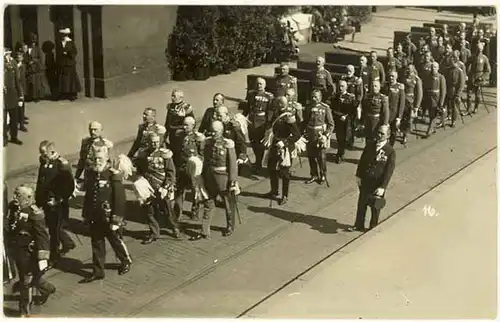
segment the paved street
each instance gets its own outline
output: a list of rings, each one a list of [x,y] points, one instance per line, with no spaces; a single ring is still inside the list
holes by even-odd
[[[59,269],[49,272],[48,277],[59,290],[40,311],[41,316],[83,316],[92,317],[215,316],[236,317],[325,257],[361,235],[342,230],[353,222],[358,191],[353,176],[364,143],[357,141],[355,150],[346,152],[346,162],[340,165],[328,163],[330,188],[323,186],[305,186],[301,179],[309,175],[307,160],[303,158],[303,166],[296,161],[289,203],[282,208],[258,197],[269,190],[269,182],[264,178],[240,178],[243,194],[240,198],[240,210],[243,221],[230,238],[223,238],[218,230],[225,225],[221,208],[214,223],[217,227],[209,241],[192,242],[185,240],[177,241],[165,234],[163,239],[151,245],[141,245],[138,240],[147,229],[129,188],[128,195],[127,233],[125,239],[133,256],[132,272],[122,277],[110,268],[104,281],[89,285],[81,285],[77,282],[90,272],[90,240],[80,221],[79,200],[73,200],[70,229],[80,237],[83,244],[63,260]],[[40,105],[31,110],[30,138],[26,147],[8,147],[7,157],[10,170],[32,164],[37,158],[37,145],[42,133],[49,139],[56,139],[60,153],[69,154],[77,152],[79,141],[85,134],[87,121],[93,119],[102,120],[107,136],[117,142],[117,152],[127,152],[131,142],[123,139],[133,136],[144,106],[153,106],[159,110],[159,119],[163,121],[165,105],[172,88],[181,87],[199,115],[210,104],[213,93],[220,91],[228,95],[241,98],[245,94],[246,75],[250,73],[272,74],[272,66],[263,66],[250,70],[241,70],[230,75],[216,77],[204,82],[173,83],[122,98],[98,101],[83,100],[74,104],[66,103],[52,107]],[[412,135],[407,149],[397,144],[397,168],[388,191],[388,205],[380,216],[385,219],[457,171],[496,146],[496,92],[488,88],[484,94],[491,114],[481,107],[477,116],[465,118],[465,125],[460,124],[454,129],[440,130],[428,140],[417,140]],[[36,170],[10,176],[7,183],[11,188],[22,182],[34,183]],[[16,308],[15,297],[7,286],[4,307],[7,314],[12,314]],[[183,219],[187,235],[191,234],[197,223]],[[394,23],[404,30],[416,22],[402,19]],[[53,125],[54,115],[66,121],[61,129]],[[113,264],[116,260],[109,247],[108,262]],[[419,125],[419,130],[424,131],[424,125]],[[371,24],[364,29],[369,32]],[[332,146],[331,155],[336,151]]]
[[[496,175],[497,150],[494,150],[455,176],[410,205],[393,218],[345,248],[250,312],[245,316],[260,318],[343,318],[450,319],[494,319],[497,314],[497,226]],[[435,215],[425,212],[425,207],[431,207],[437,211]]]

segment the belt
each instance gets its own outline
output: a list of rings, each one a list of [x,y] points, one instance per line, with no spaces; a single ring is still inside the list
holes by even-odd
[[[426,90],[429,92],[439,93],[440,92],[439,88],[438,90]]]
[[[369,117],[377,118],[380,117],[380,114],[368,114]]]
[[[213,167],[212,169],[215,171],[226,171],[227,169],[227,167],[223,166],[219,167]]]
[[[312,126],[308,125],[308,128],[312,129],[319,130],[324,128],[324,125],[314,126]]]
[[[266,113],[264,112],[257,112],[259,113],[255,113],[252,115],[257,116],[265,116]]]
[[[406,96],[410,96],[410,97],[415,95],[413,94],[415,93],[406,93]]]
[[[279,141],[283,141],[288,139],[288,137],[278,138],[280,137],[274,137],[275,140]]]

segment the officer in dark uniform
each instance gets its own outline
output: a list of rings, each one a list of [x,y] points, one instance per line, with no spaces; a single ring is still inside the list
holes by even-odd
[[[401,61],[395,57],[394,50],[393,48],[388,48],[387,51],[387,62],[385,70],[385,74],[387,75],[391,72],[395,70],[398,74],[403,66]]]
[[[291,88],[286,91],[287,104],[286,111],[291,113],[291,114],[295,116],[296,124],[300,131],[303,127],[304,116],[303,115],[303,111],[304,109],[301,103],[297,102],[295,98],[296,97],[295,93],[296,93],[294,89]]]
[[[156,109],[148,107],[144,110],[143,115],[143,123],[139,124],[137,134],[132,146],[127,156],[132,159],[139,150],[147,147],[148,139],[150,133],[156,133],[162,137],[166,132],[166,128],[158,123],[157,124],[156,117]]]
[[[111,168],[108,150],[104,145],[94,147],[95,151],[92,153],[93,159],[93,168],[89,169],[88,178],[88,184],[84,198],[83,214],[84,224],[89,225],[93,259],[93,273],[79,283],[89,283],[98,280],[103,280],[105,276],[104,265],[105,267],[106,252],[105,239],[109,240],[108,241],[121,263],[118,269],[118,275],[124,275],[130,271],[132,260],[129,252],[124,242],[119,236],[117,232],[122,224],[126,210],[126,198],[122,175],[118,170]]]
[[[193,187],[192,176],[188,172],[187,165],[188,159],[194,156],[202,159],[203,155],[205,136],[201,133],[195,131],[195,120],[191,117],[186,117],[184,120],[184,129],[185,133],[183,137],[183,142],[181,152],[182,153],[181,157],[182,163],[176,170],[177,177],[176,182],[175,212],[177,220],[182,214],[183,210],[185,189],[190,189],[193,191]],[[191,219],[198,219],[199,206],[195,199],[192,204]]]
[[[273,106],[274,94],[265,91],[266,85],[266,81],[262,78],[257,78],[257,90],[251,90],[247,93],[245,109],[242,114],[250,120],[249,129],[249,136],[252,148],[256,158],[254,168],[256,172],[260,172],[264,155],[265,149],[262,141],[265,135],[267,127],[269,126],[268,121],[273,112]]]
[[[314,90],[312,93],[312,104],[305,110],[304,117],[305,131],[304,129],[305,136],[308,142],[306,147],[309,161],[311,178],[304,183],[309,184],[315,182],[322,184],[326,179],[326,150],[329,146],[330,137],[333,130],[334,124],[333,118],[330,107],[322,101],[322,95],[320,90]]]
[[[47,141],[42,141],[39,146],[40,157],[39,159],[40,163],[35,196],[36,204],[44,210],[46,223],[49,230],[50,242],[51,263],[55,263],[59,258],[61,254],[65,254],[76,247],[76,246],[69,234],[63,229],[67,224],[67,220],[65,210],[65,206],[72,195],[75,187],[74,180],[69,162],[60,156],[55,150],[55,143]],[[60,244],[62,244],[62,250],[59,251]]]
[[[365,221],[367,206],[371,207],[371,217],[369,229],[375,228],[378,224],[380,211],[383,207],[385,203],[385,193],[395,168],[396,156],[394,149],[388,142],[388,126],[383,126],[378,129],[377,140],[368,144],[365,148],[359,162],[356,173],[356,177],[359,188],[359,194],[356,218],[354,229],[360,231],[365,231]]]
[[[367,60],[366,56],[361,56],[360,59],[360,77],[362,81],[363,87],[363,96],[367,95],[368,92],[370,92],[372,85],[372,80],[371,69],[367,64]]]
[[[241,127],[238,122],[230,117],[228,109],[224,106],[221,106],[216,109],[215,119],[223,123],[224,129],[223,136],[227,139],[231,139],[235,144],[235,149],[237,157],[237,164],[243,164],[249,161],[246,153],[247,147],[244,134],[242,132]]]
[[[223,235],[227,236],[231,235],[234,229],[235,218],[235,214],[231,209],[231,203],[235,201],[234,196],[239,194],[239,188],[237,182],[237,167],[234,141],[223,137],[223,124],[219,121],[212,122],[212,130],[213,136],[206,139],[204,151],[203,180],[209,199],[204,202],[204,214],[202,219],[201,232],[195,236],[190,240],[198,240],[204,238],[210,238],[210,230],[213,213],[215,209],[215,200],[218,194],[222,197],[224,204],[227,225]]]
[[[350,110],[352,114],[348,124],[350,128],[349,129],[351,135],[348,138],[348,148],[352,148],[354,143],[354,139],[361,120],[361,104],[363,97],[363,81],[361,77],[355,76],[355,69],[353,65],[347,65],[347,75],[343,75],[341,79],[346,81],[347,85],[347,91],[355,96],[356,101],[358,104],[354,110]]]
[[[423,95],[422,86],[422,81],[418,76],[415,68],[413,64],[411,64],[406,67],[405,77],[403,82],[405,90],[405,108],[401,125],[401,131],[403,132],[403,136],[402,143],[405,144],[407,143],[407,136],[411,131],[413,127],[414,118],[418,115],[418,111],[421,105]]]
[[[42,297],[38,304],[42,305],[47,301],[48,297],[56,291],[56,287],[42,278],[43,273],[47,270],[48,266],[49,252],[49,238],[45,224],[43,211],[34,204],[33,190],[25,186],[21,185],[15,189],[14,196],[14,200],[9,203],[8,208],[8,212],[4,225],[6,226],[5,235],[7,246],[14,258],[18,272],[20,285],[19,308],[22,317],[29,316],[31,306],[33,299],[32,288],[35,287],[41,293]]]
[[[369,66],[371,66],[372,70],[372,76],[374,81],[375,81],[377,76],[378,76],[381,84],[385,84],[386,78],[385,70],[382,64],[382,63],[377,60],[378,59],[376,51],[371,51],[370,54]]]
[[[444,102],[446,95],[446,83],[445,79],[443,75],[439,74],[439,64],[435,62],[432,65],[430,74],[426,74],[422,79],[424,96],[423,97],[423,104],[425,109],[429,111],[429,117],[430,119],[429,124],[425,138],[429,137],[431,133],[436,133],[436,127],[437,117],[439,112],[446,113],[446,111],[444,108]]]
[[[406,55],[408,59],[409,63],[414,63],[414,59],[417,52],[417,46],[412,42],[411,38],[411,34],[408,34],[403,41],[402,45],[403,49],[403,51]]]
[[[322,97],[328,98],[332,96],[335,91],[336,91],[334,82],[330,72],[324,68],[325,62],[325,57],[316,57],[316,66],[317,66],[314,77],[313,76],[312,87],[313,89],[317,89],[321,91]]]
[[[480,98],[480,87],[485,84],[489,83],[489,76],[491,72],[491,68],[488,57],[483,54],[484,44],[485,43],[479,42],[477,46],[477,51],[475,55],[471,58],[471,62],[468,68],[467,100],[467,112],[475,114],[479,106]],[[471,101],[472,95],[473,93],[475,98],[474,103],[474,109],[471,109],[472,106]]]
[[[293,89],[296,94],[298,93],[297,84],[297,78],[293,76],[289,75],[289,65],[286,63],[281,63],[280,66],[280,74],[276,77],[277,89],[276,94],[278,97],[281,96],[285,96],[288,89]]]
[[[410,60],[407,55],[403,50],[403,46],[402,43],[398,43],[394,52],[394,57],[400,61],[402,66],[403,71],[410,62]]]
[[[272,199],[277,199],[279,192],[279,177],[283,179],[282,196],[278,203],[283,206],[287,201],[289,193],[290,179],[290,168],[292,165],[292,154],[295,148],[295,143],[300,139],[301,135],[300,131],[297,125],[294,112],[288,110],[288,101],[286,97],[279,97],[277,103],[280,114],[273,124],[272,130],[273,138],[269,145],[268,165],[267,166],[269,172],[271,187],[271,191],[266,195]]]
[[[4,49],[4,95],[3,99],[4,103],[4,147],[8,143],[7,138],[10,133],[10,142],[19,145],[24,144],[18,138],[18,123],[19,109],[22,105],[24,101],[24,95],[22,88],[19,71],[13,58],[12,58],[10,49]],[[7,125],[7,114],[10,120]]]
[[[388,125],[389,119],[389,106],[388,97],[380,92],[381,83],[377,81],[374,81],[373,84],[372,92],[365,96],[363,101],[362,108],[362,118],[365,124],[365,136],[367,142],[375,139],[375,135],[377,130],[380,125],[384,124]]]
[[[351,124],[355,116],[354,112],[359,104],[355,95],[347,91],[348,86],[346,80],[339,80],[339,92],[332,100],[331,107],[332,105],[332,111],[335,123],[335,129],[338,147],[336,158],[336,163],[340,164],[343,160],[346,145],[351,148],[353,144],[353,136]]]
[[[208,107],[205,111],[198,129],[198,132],[206,136],[210,136],[209,135],[211,124],[215,119],[216,121],[216,109],[224,105],[225,99],[224,95],[220,93],[216,93],[213,98],[213,107]]]
[[[397,82],[398,74],[396,71],[392,71],[389,75],[389,83],[386,85],[385,92],[388,98],[389,108],[389,122],[391,134],[389,141],[391,145],[394,145],[397,135],[400,129],[401,120],[405,109],[405,94],[404,85]]]
[[[434,51],[435,47],[439,46],[438,45],[438,37],[436,33],[436,31],[434,27],[431,27],[429,30],[429,34],[426,38],[425,40],[431,51]]]
[[[452,67],[447,70],[447,74],[445,76],[446,84],[447,88],[446,93],[446,104],[448,109],[451,113],[451,127],[455,127],[457,118],[459,111],[460,101],[462,92],[465,87],[465,79],[463,71],[459,68],[458,61],[454,56],[452,62],[453,63]]]
[[[165,148],[161,148],[161,139],[159,135],[155,133],[151,133],[148,137],[148,147],[140,151],[136,162],[138,174],[146,179],[154,190],[153,197],[144,206],[146,212],[148,217],[148,223],[150,230],[150,235],[144,240],[143,244],[149,244],[157,240],[160,236],[160,227],[157,219],[162,215],[166,217],[169,225],[172,228],[174,237],[180,238],[180,232],[176,216],[174,212],[174,198],[176,178],[176,168],[173,161],[172,151]],[[178,166],[182,168],[182,153],[178,160]],[[184,135],[180,137],[184,139]],[[181,149],[183,144],[181,142]]]
[[[176,165],[181,163],[180,156],[180,151],[182,144],[182,137],[184,132],[183,127],[184,129],[183,120],[187,116],[195,117],[192,106],[184,101],[184,93],[180,90],[176,89],[172,91],[172,102],[167,105],[166,121],[165,122],[166,134],[165,139],[168,139],[168,148],[173,152],[174,158],[174,162]]]
[[[453,67],[453,62],[452,62],[454,54],[453,51],[451,44],[447,44],[445,48],[446,48],[445,54],[442,57],[439,63],[441,68],[441,73],[445,74],[446,75],[448,71],[448,69]]]

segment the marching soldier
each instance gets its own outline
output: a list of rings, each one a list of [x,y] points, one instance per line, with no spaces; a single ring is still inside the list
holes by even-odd
[[[224,129],[223,136],[227,139],[231,139],[235,144],[235,150],[237,157],[237,164],[243,164],[249,161],[246,153],[247,145],[246,147],[245,137],[242,132],[240,124],[235,120],[230,118],[228,109],[224,106],[221,106],[216,109],[215,119],[223,123]]]
[[[311,178],[304,183],[309,184],[315,182],[321,184],[326,181],[326,150],[329,146],[330,137],[333,129],[334,123],[330,107],[322,101],[322,95],[320,90],[314,90],[312,93],[312,104],[305,111],[304,119],[305,129],[305,133],[307,141],[307,151]]]
[[[215,209],[215,201],[217,194],[222,197],[224,204],[227,226],[222,236],[229,236],[233,233],[235,220],[235,213],[233,208],[235,208],[236,197],[239,193],[239,188],[237,182],[237,167],[234,141],[223,137],[223,124],[219,121],[212,122],[212,129],[213,137],[207,138],[204,150],[203,180],[209,199],[204,202],[204,214],[202,220],[201,231],[190,240],[198,240],[204,238],[210,238],[210,230],[213,213]]]
[[[370,54],[370,60],[369,65],[373,66],[372,67],[372,79],[373,81],[377,80],[377,75],[378,75],[380,83],[384,85],[386,81],[386,77],[385,70],[382,64],[377,59],[377,55],[376,51],[372,51]]]
[[[375,135],[378,127],[384,124],[388,125],[389,121],[389,106],[388,97],[380,92],[381,86],[380,82],[374,80],[373,85],[373,91],[366,96],[365,97],[362,106],[362,118],[365,123],[365,134],[367,143],[375,139]]]
[[[423,103],[424,107],[429,113],[429,125],[426,134],[424,138],[428,138],[431,133],[436,133],[436,119],[439,112],[446,113],[444,106],[444,102],[446,95],[446,84],[445,79],[443,75],[439,74],[439,63],[433,62],[431,69],[431,74],[426,74],[422,79],[424,96],[423,97]]]
[[[211,124],[215,119],[216,121],[216,109],[222,106],[224,106],[225,99],[224,95],[220,93],[216,93],[213,98],[213,107],[210,107],[206,109],[203,116],[198,129],[198,132],[206,136],[208,136],[210,131]]]
[[[291,88],[286,91],[286,95],[285,96],[287,99],[288,104],[286,110],[295,116],[296,124],[301,131],[303,123],[304,119],[303,114],[303,108],[302,104],[296,101],[295,98],[296,97],[295,93],[296,93],[294,89]]]
[[[255,160],[254,169],[257,173],[261,171],[262,167],[262,161],[264,156],[265,148],[262,142],[268,126],[268,116],[273,113],[273,106],[274,94],[265,91],[266,85],[266,81],[262,78],[257,78],[257,89],[249,91],[246,98],[247,103],[242,114],[250,120],[249,132],[249,136],[252,148],[255,155]]]
[[[489,76],[491,72],[491,67],[488,59],[483,53],[484,43],[479,42],[477,46],[477,52],[474,57],[471,58],[471,62],[468,68],[467,100],[467,113],[476,113],[480,102],[481,88],[483,84],[489,82]],[[474,94],[475,101],[474,102],[474,108],[471,112],[471,102],[472,94]]]
[[[40,157],[39,159],[40,163],[35,196],[36,204],[43,209],[47,226],[49,230],[50,240],[50,246],[51,264],[54,264],[62,255],[67,253],[76,247],[75,243],[70,236],[64,229],[68,219],[66,211],[70,209],[65,209],[74,190],[74,179],[71,172],[71,165],[55,151],[55,143],[47,141],[42,141],[39,146]],[[62,250],[59,251],[60,244],[62,244]]]
[[[51,294],[55,293],[56,289],[53,285],[42,278],[48,267],[49,251],[49,238],[45,224],[43,210],[38,207],[34,204],[34,194],[32,189],[22,185],[15,188],[13,201],[9,203],[5,225],[7,226],[5,238],[9,249],[14,257],[18,272],[20,285],[19,308],[21,316],[25,317],[30,315],[30,310],[33,300],[32,287],[38,289],[42,296],[38,304],[42,305],[45,304]]]
[[[300,139],[301,135],[300,131],[296,123],[295,114],[288,110],[288,102],[286,97],[279,97],[277,102],[280,114],[273,124],[272,128],[273,138],[269,145],[269,154],[267,167],[269,171],[271,190],[267,195],[270,199],[276,199],[279,194],[279,177],[281,177],[283,182],[282,189],[282,196],[279,201],[279,205],[284,205],[288,200],[290,181],[290,168],[292,164],[292,153],[295,148],[295,143]]]
[[[402,67],[402,63],[400,60],[395,57],[394,50],[393,48],[388,48],[387,51],[387,63],[385,71],[386,76],[387,75],[394,71],[398,73],[399,73]]]
[[[18,123],[19,109],[22,105],[24,101],[24,95],[22,88],[19,71],[11,55],[11,49],[4,49],[4,124],[4,146],[8,145],[8,134],[10,134],[10,142],[20,146],[24,143],[18,139]],[[10,122],[7,125],[7,114]]]
[[[348,85],[346,80],[339,80],[339,88],[340,92],[332,99],[332,111],[334,119],[336,136],[338,145],[338,149],[336,157],[336,163],[342,163],[345,151],[345,147],[352,148],[354,139],[351,124],[355,116],[355,112],[359,103],[358,99],[354,94],[347,91]]]
[[[147,147],[148,138],[150,133],[156,133],[162,137],[166,132],[166,128],[158,123],[157,124],[156,117],[156,109],[149,107],[144,110],[143,115],[143,123],[139,124],[137,134],[132,146],[128,153],[128,157],[132,159],[139,150]]]
[[[377,140],[367,145],[363,152],[358,165],[356,173],[356,177],[359,188],[359,194],[355,224],[353,229],[359,231],[365,231],[365,220],[367,207],[370,206],[371,210],[371,217],[369,229],[372,229],[378,225],[380,212],[385,204],[385,194],[395,168],[396,154],[393,147],[389,144],[388,140],[389,130],[387,126],[383,126],[378,129]]]
[[[400,130],[400,126],[403,113],[405,109],[405,94],[404,85],[397,82],[398,74],[394,71],[389,74],[389,82],[385,90],[386,94],[388,98],[389,108],[389,124],[391,133],[389,141],[392,146],[396,141],[397,135]]]
[[[201,158],[203,157],[203,153],[205,137],[202,133],[195,131],[195,120],[191,117],[186,117],[184,120],[184,129],[185,133],[183,138],[183,142],[181,152],[181,158],[182,162],[180,166],[178,167],[176,172],[177,176],[176,183],[177,181],[177,187],[175,205],[176,218],[179,219],[183,211],[185,189],[190,189],[194,192],[194,185],[192,181],[192,177],[187,168],[187,161],[193,156]],[[199,207],[197,200],[193,200],[191,211],[191,219],[198,219]]]
[[[168,139],[168,148],[173,152],[174,158],[174,162],[176,165],[181,162],[180,157],[180,149],[182,144],[183,126],[184,128],[183,121],[186,116],[190,116],[195,118],[192,106],[184,101],[184,93],[178,89],[174,89],[172,92],[172,103],[167,104],[167,110],[165,124],[166,134],[165,139]]]
[[[93,151],[92,147],[96,145],[104,144],[109,149],[113,148],[113,143],[109,140],[102,137],[102,132],[103,128],[101,124],[96,121],[90,122],[88,127],[89,131],[89,137],[82,139],[79,155],[79,158],[75,175],[75,180],[79,180],[83,172],[85,179],[85,170],[91,167],[92,156],[89,154]]]
[[[142,243],[149,244],[157,240],[160,236],[160,227],[157,218],[163,215],[167,218],[168,225],[172,227],[174,238],[180,238],[180,232],[176,216],[175,216],[173,207],[176,178],[176,168],[174,164],[172,151],[161,147],[161,139],[159,135],[155,133],[150,133],[148,137],[148,147],[140,151],[136,162],[138,174],[147,180],[154,192],[151,198],[143,205],[148,217],[148,223],[150,230],[150,234]],[[181,154],[178,160],[178,168],[182,166],[181,162],[183,155]],[[181,147],[184,145],[181,141]]]
[[[347,85],[347,91],[355,96],[356,101],[358,105],[355,110],[351,110],[352,116],[351,114],[349,124],[350,129],[349,130],[352,135],[351,136],[352,141],[348,141],[348,144],[351,148],[354,142],[354,137],[356,133],[356,129],[358,128],[361,116],[361,104],[363,96],[363,82],[362,78],[354,75],[355,69],[353,65],[347,65],[347,75],[343,75],[341,79],[346,81]]]
[[[132,260],[126,245],[117,233],[122,225],[126,211],[126,198],[124,185],[122,176],[119,171],[112,168],[107,147],[103,145],[99,145],[94,147],[92,167],[89,171],[88,176],[88,184],[84,198],[83,215],[84,224],[89,225],[93,259],[93,273],[79,283],[90,283],[94,281],[104,279],[105,275],[104,269],[106,257],[106,248],[105,239],[107,239],[120,262],[118,270],[118,275],[124,275],[130,271]]]
[[[406,73],[404,81],[405,95],[405,109],[403,114],[403,118],[401,126],[401,130],[403,133],[402,143],[405,144],[407,143],[407,136],[411,131],[413,127],[414,118],[418,115],[418,111],[421,105],[423,95],[422,86],[422,82],[420,78],[417,74],[416,70],[413,64],[407,66]]]
[[[281,63],[280,66],[280,75],[277,76],[276,81],[277,85],[277,89],[276,93],[278,97],[281,96],[285,96],[288,89],[293,89],[296,95],[298,93],[297,82],[297,78],[293,76],[289,75],[289,65],[286,63]]]
[[[459,112],[461,94],[465,87],[465,79],[463,71],[459,68],[458,61],[454,56],[452,62],[453,63],[452,67],[447,70],[445,77],[447,88],[447,95],[446,99],[448,110],[451,111],[451,127],[455,127],[456,121],[457,116]],[[447,126],[444,123],[443,126]]]
[[[313,90],[316,89],[320,90],[322,94],[322,97],[329,98],[333,94],[335,90],[335,86],[330,72],[324,68],[325,62],[325,57],[316,57],[316,67],[315,75],[312,82],[312,86]]]

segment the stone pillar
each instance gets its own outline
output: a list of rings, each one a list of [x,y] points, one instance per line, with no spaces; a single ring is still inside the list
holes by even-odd
[[[72,32],[73,36],[73,40],[77,50],[76,65],[76,70],[80,81],[82,85],[82,91],[79,95],[85,95],[85,83],[83,80],[84,76],[83,67],[83,56],[84,52],[83,47],[82,22],[81,17],[81,10],[75,5],[71,7],[73,7],[73,28]]]
[[[54,31],[54,26],[50,18],[50,6],[46,5],[37,6],[37,31],[39,43],[39,46],[42,46],[44,42],[49,41],[55,44],[56,41]]]
[[[23,41],[23,29],[22,22],[20,14],[20,6],[16,5],[9,5],[7,9],[8,10],[9,10],[11,25],[12,41],[12,46],[13,46],[12,50],[14,51],[17,42]]]

